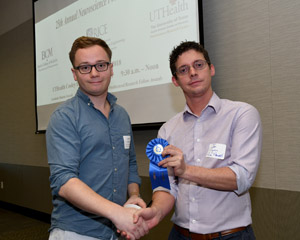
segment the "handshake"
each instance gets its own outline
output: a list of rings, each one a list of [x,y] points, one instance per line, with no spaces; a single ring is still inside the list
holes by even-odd
[[[112,220],[118,230],[116,231],[125,239],[132,240],[139,239],[145,235],[148,234],[150,229],[157,225],[162,218],[161,214],[154,206],[146,207],[146,203],[140,198],[133,199],[129,199],[125,204],[121,211],[116,217],[116,220]]]
[[[127,239],[133,240],[138,239],[147,234],[148,234],[149,230],[156,226],[171,210],[175,203],[175,199],[168,191],[162,190],[155,191],[152,197],[152,202],[151,207],[146,207],[146,203],[140,198],[135,195],[133,197],[129,198],[122,209],[123,215],[119,213],[119,217],[113,222],[117,228],[121,236]],[[186,168],[182,151],[174,146],[170,145],[163,139],[154,139],[147,145],[147,154],[155,152],[152,157],[156,159],[157,167],[172,167],[176,176],[183,174]],[[170,189],[170,185],[167,177],[167,185],[165,181],[161,181],[154,185],[153,189],[161,185],[165,189]],[[158,145],[156,141],[162,145],[158,152],[157,148]],[[160,172],[154,170],[155,174]],[[162,155],[159,159],[158,155]],[[160,180],[164,180],[163,176]],[[169,156],[165,159],[162,159],[167,156]],[[166,169],[166,174],[168,174]],[[164,184],[160,185],[163,182]],[[151,170],[151,163],[150,168]]]

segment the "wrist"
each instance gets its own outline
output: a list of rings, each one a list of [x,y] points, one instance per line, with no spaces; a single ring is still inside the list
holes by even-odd
[[[188,175],[189,167],[186,163],[180,174],[176,175],[179,176],[177,177],[184,178]]]
[[[139,192],[135,191],[134,192],[130,192],[129,197],[131,197],[135,196],[140,198],[141,197]]]
[[[164,215],[162,211],[159,207],[155,206],[151,206],[150,208],[152,208],[154,210],[156,218],[157,218],[158,222],[160,222],[164,217]]]

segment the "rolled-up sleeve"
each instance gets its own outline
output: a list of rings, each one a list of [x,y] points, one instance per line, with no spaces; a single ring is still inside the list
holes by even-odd
[[[232,141],[231,157],[232,163],[229,167],[235,172],[237,180],[237,184],[238,188],[235,192],[240,195],[249,190],[253,183],[255,179],[259,164],[262,145],[262,129],[260,117],[258,112],[255,108],[250,105],[248,105],[238,117],[235,123]]]
[[[74,123],[70,117],[65,112],[61,111],[55,111],[52,115],[48,127],[46,131],[46,139],[48,162],[50,169],[50,186],[52,190],[54,195],[58,195],[61,186],[65,184],[69,179],[78,177],[79,170],[80,152],[80,141],[76,131],[74,127]]]

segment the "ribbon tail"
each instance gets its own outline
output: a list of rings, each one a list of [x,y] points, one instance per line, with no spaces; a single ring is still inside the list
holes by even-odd
[[[163,168],[155,165],[155,164],[150,163],[149,168],[149,174],[151,182],[152,188],[152,190],[158,187],[162,187],[166,188],[170,190],[170,185],[168,176],[168,172],[167,168]]]

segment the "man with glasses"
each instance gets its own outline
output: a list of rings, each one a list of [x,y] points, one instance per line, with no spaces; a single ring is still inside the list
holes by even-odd
[[[170,145],[164,148],[162,155],[167,157],[158,164],[168,168],[171,190],[169,191],[160,187],[154,190],[151,207],[138,211],[135,220],[143,218],[147,221],[149,228],[154,227],[168,214],[175,204],[175,211],[172,219],[174,225],[169,236],[169,240],[185,239],[255,239],[251,224],[251,203],[248,191],[254,181],[259,166],[262,140],[262,133],[260,117],[258,111],[252,106],[246,103],[232,101],[225,99],[221,99],[212,91],[211,81],[215,73],[215,68],[209,58],[207,51],[199,44],[195,42],[183,42],[173,50],[170,56],[170,66],[172,74],[172,81],[175,86],[181,88],[186,100],[186,105],[184,111],[176,115],[163,125],[159,131],[158,137],[167,140]]]
[[[108,89],[113,73],[113,65],[111,61],[112,53],[108,45],[101,39],[89,37],[80,37],[74,41],[69,56],[73,66],[72,71],[74,79],[79,84],[79,88],[75,96],[58,107],[52,115],[46,133],[48,160],[50,168],[50,178],[53,200],[53,209],[51,219],[50,240],[84,240],[101,239],[106,240],[117,239],[117,229],[126,231],[131,239],[138,239],[148,231],[148,226],[142,219],[137,224],[133,224],[133,214],[136,209],[123,207],[124,204],[135,204],[146,208],[145,202],[139,196],[139,189],[140,179],[138,175],[135,151],[130,120],[126,111],[116,103],[116,97],[109,93]],[[128,193],[129,198],[126,202]]]

